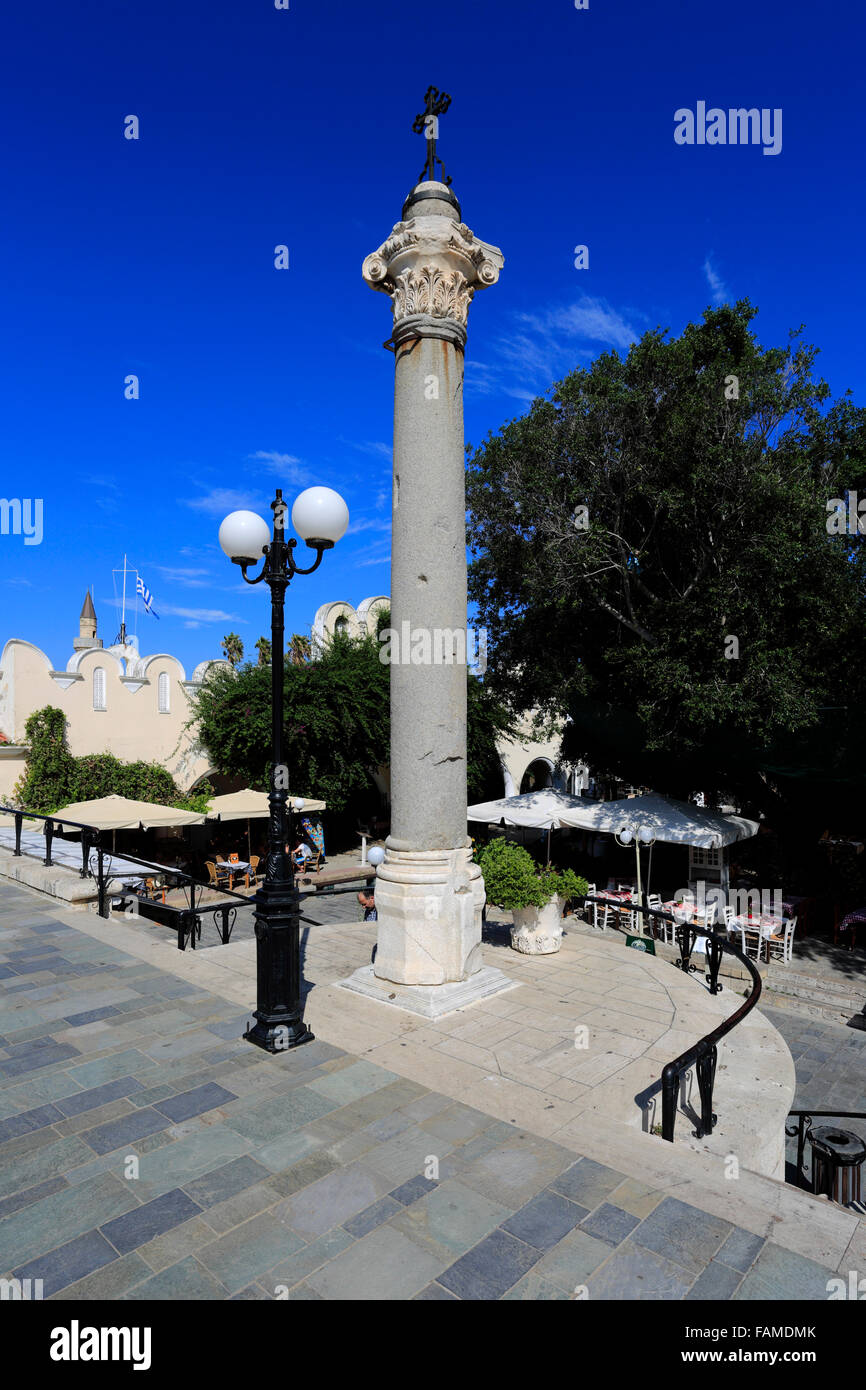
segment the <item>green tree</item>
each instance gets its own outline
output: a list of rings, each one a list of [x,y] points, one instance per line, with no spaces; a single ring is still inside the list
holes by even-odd
[[[264,637],[260,637],[255,644],[256,651],[258,652],[258,665],[263,667],[271,664],[272,644],[270,640]]]
[[[606,771],[680,795],[701,787],[731,789],[753,804],[773,806],[781,795],[802,803],[801,789],[852,777],[862,779],[864,739],[859,712],[866,694],[866,667],[851,654],[866,649],[866,559],[862,536],[828,535],[828,501],[866,482],[866,412],[812,376],[816,351],[794,333],[784,348],[762,348],[751,328],[756,309],[744,302],[709,310],[674,339],[660,330],[646,333],[623,357],[612,351],[568,376],[470,454],[468,489],[471,597],[488,632],[489,662],[486,682],[515,711],[531,708],[568,720],[562,748],[566,758],[584,757]]]
[[[232,632],[224,637],[221,645],[226,659],[235,667],[243,660],[244,649],[242,640],[236,633]]]

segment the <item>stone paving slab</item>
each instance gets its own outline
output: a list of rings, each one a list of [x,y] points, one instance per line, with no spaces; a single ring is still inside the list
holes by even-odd
[[[0,1009],[7,1021],[0,1051],[0,1276],[42,1278],[46,1297],[71,1300],[122,1299],[455,1300],[601,1298],[745,1299],[794,1297],[823,1300],[838,1266],[777,1243],[770,1218],[761,1234],[703,1207],[697,1183],[672,1195],[671,1162],[698,1164],[701,1156],[631,1134],[626,1145],[647,1145],[647,1162],[616,1164],[504,1119],[473,1101],[441,1093],[374,1060],[321,1040],[274,1058],[242,1041],[237,1001],[195,983],[193,1013],[177,1008],[177,986],[200,962],[183,958],[183,976],[123,950],[94,946],[94,937],[65,922],[51,925],[27,893],[0,889]],[[122,1013],[104,1012],[97,1056],[58,1044],[56,1034],[86,992],[89,1010],[128,981],[138,986],[142,1021],[160,1042],[130,1047]],[[48,971],[28,971],[29,949],[41,941],[55,946]],[[854,1258],[863,1234],[854,1220],[843,1236]],[[598,1135],[601,1118],[585,1110],[582,1120]]]

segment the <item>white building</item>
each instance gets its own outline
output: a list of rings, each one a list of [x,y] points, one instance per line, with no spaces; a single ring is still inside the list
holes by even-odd
[[[50,704],[63,710],[66,716],[67,744],[72,755],[109,752],[124,761],[152,761],[164,766],[184,792],[214,772],[206,754],[186,725],[191,713],[190,697],[198,690],[210,666],[227,664],[221,659],[199,663],[188,680],[182,662],[166,652],[142,656],[134,639],[106,648],[98,637],[96,615],[89,592],[81,610],[79,632],[65,666],[57,670],[44,650],[19,637],[7,641],[0,655],[0,732],[9,742],[0,744],[0,801],[9,802],[16,781],[25,768],[25,726],[29,715]]]

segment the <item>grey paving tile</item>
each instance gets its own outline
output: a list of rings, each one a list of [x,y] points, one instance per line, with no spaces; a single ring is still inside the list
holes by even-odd
[[[117,1259],[117,1253],[98,1231],[93,1230],[62,1246],[33,1260],[13,1272],[17,1279],[43,1279],[43,1296],[47,1298]]]
[[[54,1177],[30,1188],[25,1189],[11,1196],[0,1201],[0,1221],[25,1207],[41,1201],[45,1197],[67,1188],[68,1185],[64,1177]]]
[[[203,1209],[215,1206],[270,1177],[270,1171],[251,1156],[245,1155],[183,1185],[184,1189],[196,1204]]]
[[[355,1239],[361,1238],[393,1216],[404,1210],[403,1205],[393,1197],[389,1195],[382,1198],[343,1223],[343,1228]]]
[[[292,1089],[285,1097],[270,1097],[252,1104],[242,1103],[231,1107],[225,1123],[239,1133],[261,1145],[299,1128],[316,1118],[337,1107],[337,1101],[316,1093],[308,1085]]]
[[[453,1179],[448,1179],[424,1197],[390,1218],[389,1225],[451,1262],[477,1244],[499,1226],[510,1214],[510,1209]]]
[[[532,1273],[563,1289],[570,1297],[577,1286],[585,1285],[587,1279],[611,1254],[611,1247],[606,1243],[593,1238],[580,1228],[576,1228],[542,1256]]]
[[[355,1243],[354,1239],[344,1228],[334,1228],[302,1248],[292,1255],[279,1261],[275,1266],[260,1277],[258,1283],[273,1297],[281,1297],[283,1290],[292,1288]]]
[[[706,1267],[691,1289],[685,1296],[685,1301],[723,1301],[732,1299],[743,1276],[741,1272],[726,1265],[717,1260],[712,1260]]]
[[[505,1231],[541,1251],[548,1250],[578,1225],[586,1214],[586,1209],[555,1192],[547,1190],[540,1193],[506,1220],[502,1225]]]
[[[366,1061],[361,1060],[340,1071],[325,1077],[318,1078],[310,1083],[311,1089],[342,1106],[383,1088],[398,1080],[395,1074]]]
[[[437,1281],[463,1300],[495,1300],[500,1298],[531,1269],[541,1256],[539,1250],[515,1238],[503,1230],[497,1229],[441,1273]]]
[[[285,1226],[295,1231],[308,1242],[335,1226],[342,1225],[349,1219],[370,1206],[389,1191],[390,1184],[381,1174],[357,1163],[336,1170],[285,1199],[276,1210],[275,1215]]]
[[[716,1258],[735,1270],[745,1274],[765,1245],[764,1239],[740,1228],[735,1227],[719,1249]]]
[[[146,1107],[121,1118],[108,1123],[83,1132],[82,1136],[96,1154],[102,1155],[120,1147],[130,1145],[144,1137],[167,1128],[171,1123],[169,1118],[150,1107]]]
[[[68,1044],[58,1044],[52,1040],[44,1045],[33,1047],[29,1044],[21,1045],[27,1048],[26,1053],[13,1056],[8,1060],[0,1060],[0,1075],[9,1079],[18,1077],[47,1066],[56,1067],[61,1063],[82,1055],[78,1049]],[[14,1050],[8,1049],[10,1053]]]
[[[85,1301],[114,1301],[120,1299],[127,1290],[152,1275],[152,1271],[137,1253],[131,1253],[102,1267],[93,1273],[64,1288],[51,1296],[54,1300]]]
[[[225,1300],[228,1296],[228,1289],[193,1256],[189,1256],[138,1284],[123,1296],[125,1301],[167,1301],[182,1300],[186,1301]]]
[[[164,1101],[156,1102],[154,1107],[173,1121],[178,1122],[223,1106],[237,1100],[236,1094],[217,1084],[210,1082],[188,1091],[183,1092]]]
[[[625,1180],[625,1175],[587,1158],[583,1158],[574,1163],[551,1184],[553,1190],[591,1210],[600,1203],[621,1183]]]
[[[0,1225],[0,1270],[6,1270],[87,1232],[103,1221],[119,1215],[137,1206],[137,1198],[131,1184],[111,1173],[96,1174],[81,1184],[74,1187],[67,1185],[10,1215]]]
[[[459,1301],[454,1293],[446,1289],[441,1285],[434,1281],[414,1296],[414,1301]]]
[[[103,1222],[99,1229],[120,1254],[125,1254],[143,1245],[157,1236],[198,1214],[202,1209],[181,1189],[175,1189],[108,1222]]]
[[[680,1264],[676,1264],[650,1249],[633,1245],[629,1240],[612,1252],[609,1259],[585,1280],[590,1301],[654,1300],[659,1301],[682,1300],[693,1281],[694,1276]]]
[[[806,1257],[768,1243],[764,1247],[734,1296],[736,1301],[796,1300],[826,1301],[828,1296],[828,1280],[837,1277],[834,1271]]]
[[[323,1265],[306,1279],[306,1283],[323,1298],[328,1300],[387,1301],[408,1301],[436,1277],[442,1266],[440,1260],[387,1225],[375,1230]]]
[[[76,1136],[60,1139],[41,1148],[35,1152],[26,1153],[21,1156],[5,1160],[0,1167],[0,1198],[38,1184],[61,1173],[70,1181],[73,1170],[92,1157],[92,1150]]]
[[[303,1246],[302,1238],[279,1221],[275,1221],[272,1213],[268,1212],[254,1217],[199,1251],[198,1259],[233,1294]]]
[[[699,1274],[734,1228],[728,1222],[712,1216],[675,1198],[667,1197],[655,1209],[635,1230],[631,1239],[633,1243],[676,1262],[694,1275]]]
[[[412,1178],[393,1190],[390,1195],[399,1203],[404,1206],[408,1206],[417,1201],[438,1186],[438,1182],[419,1175]]]
[[[514,1285],[503,1296],[503,1301],[568,1301],[571,1297],[570,1293],[532,1271]]]
[[[120,1017],[116,1008],[112,1004],[73,1014],[63,1015],[65,1023],[71,1027],[78,1027],[112,1017]]]
[[[0,1145],[11,1139],[38,1129],[45,1126],[49,1126],[64,1118],[62,1112],[51,1103],[33,1109],[12,1115],[5,1119],[0,1121]]]
[[[612,1246],[620,1244],[639,1224],[638,1218],[609,1203],[603,1203],[598,1209],[581,1222],[581,1229],[594,1238],[604,1241]]]

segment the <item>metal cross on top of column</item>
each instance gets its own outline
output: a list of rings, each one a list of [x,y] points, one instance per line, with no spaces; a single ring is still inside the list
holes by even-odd
[[[439,164],[440,174],[440,181],[450,186],[452,182],[451,176],[445,177],[442,160],[436,156],[436,140],[438,136],[438,117],[446,112],[451,102],[450,94],[438,91],[437,87],[430,85],[425,95],[425,110],[416,116],[411,129],[416,133],[424,133],[428,145],[427,161],[419,176],[419,181],[436,181],[435,164]]]

